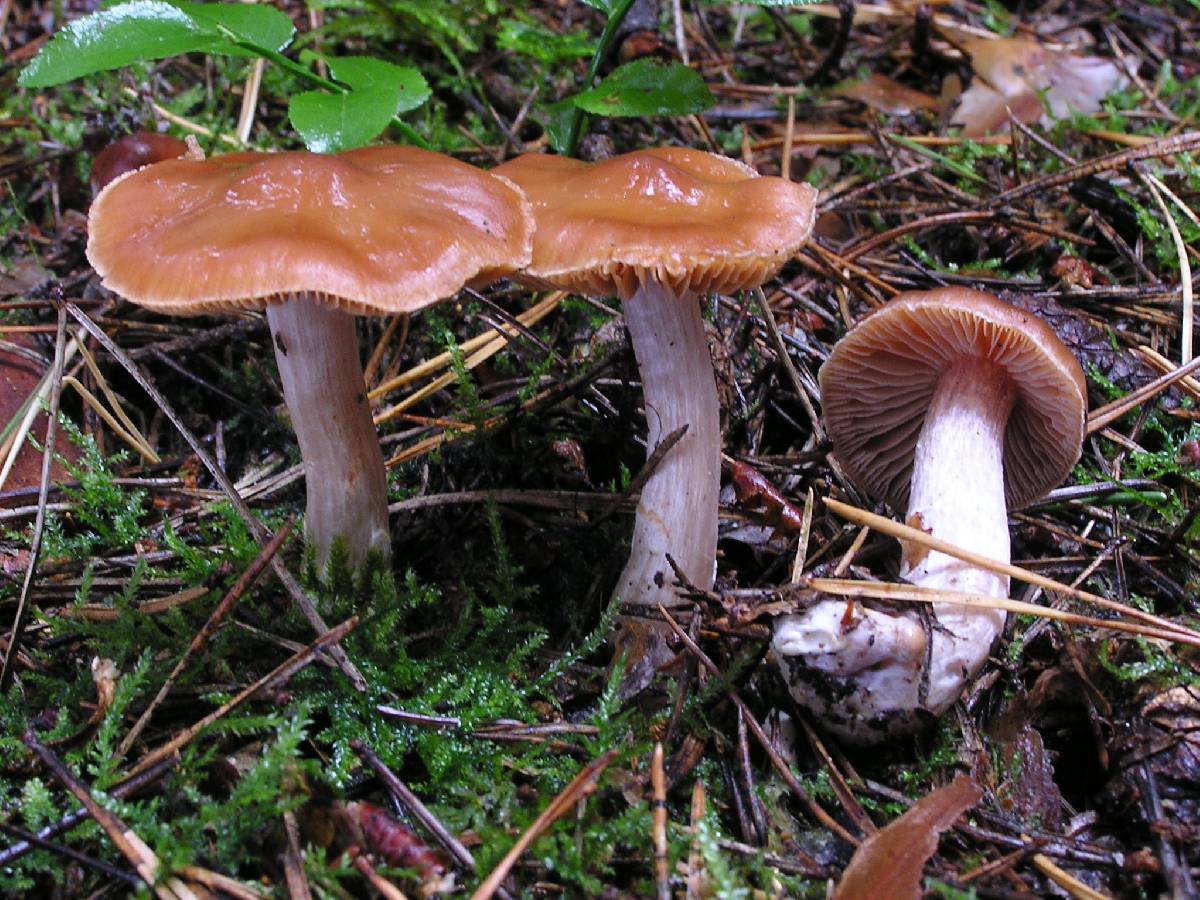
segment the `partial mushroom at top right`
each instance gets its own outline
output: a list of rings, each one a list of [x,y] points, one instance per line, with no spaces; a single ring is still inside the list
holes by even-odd
[[[854,485],[906,513],[906,523],[960,548],[1005,564],[1011,560],[1007,510],[1035,501],[1066,478],[1080,454],[1086,425],[1087,388],[1079,363],[1048,326],[1037,317],[982,291],[954,287],[901,294],[864,318],[834,348],[819,375],[823,413],[836,458]],[[792,696],[832,732],[860,744],[914,732],[951,707],[982,666],[1005,623],[1005,611],[949,602],[934,602],[930,622],[923,624],[917,611],[830,598],[776,622],[772,646]],[[900,578],[920,587],[1008,598],[1008,578],[928,548],[908,546],[902,556]]]

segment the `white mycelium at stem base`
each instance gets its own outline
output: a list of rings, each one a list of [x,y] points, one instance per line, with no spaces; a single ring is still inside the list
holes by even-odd
[[[271,329],[282,387],[303,460],[307,494],[305,533],[320,568],[326,562],[335,539],[344,540],[351,566],[357,568],[371,550],[379,552],[385,562],[390,559],[385,464],[367,398],[353,316],[318,303],[305,295],[298,295],[284,303],[268,306],[266,313]]]
[[[870,740],[914,730],[926,721],[920,710],[937,716],[952,705],[969,679],[980,669],[1005,622],[1005,612],[946,603],[933,605],[932,650],[926,655],[925,631],[916,613],[893,614],[856,605],[848,611],[846,601],[826,600],[800,615],[784,617],[777,625],[773,645],[791,672],[791,691],[804,706],[820,711],[829,729],[853,740]],[[1012,382],[1000,367],[979,358],[963,358],[940,376],[916,445],[907,522],[957,546],[1007,564],[1010,557],[1003,467],[1004,435],[1014,398]],[[901,577],[917,586],[1003,597],[1008,596],[1008,579],[966,564],[944,554],[906,546]],[[812,669],[817,677],[807,677],[802,668]]]
[[[651,279],[622,304],[641,379],[647,423],[647,455],[651,454],[662,439],[686,424],[688,432],[667,453],[643,487],[638,505],[630,558],[618,582],[616,593],[626,603],[672,606],[679,603],[673,587],[675,576],[666,559],[668,552],[694,585],[708,590],[713,584],[716,548],[720,461],[719,405],[711,360],[696,296],[688,291],[681,297]]]

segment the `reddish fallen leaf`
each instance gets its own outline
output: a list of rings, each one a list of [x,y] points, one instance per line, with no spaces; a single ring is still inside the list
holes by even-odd
[[[940,107],[938,99],[927,93],[907,87],[886,76],[876,73],[864,79],[845,82],[835,87],[832,91],[834,95],[858,101],[872,108],[891,115],[900,116],[908,115],[917,110],[938,111]]]
[[[416,870],[422,881],[441,879],[447,874],[447,867],[439,855],[426,844],[414,833],[381,808],[368,803],[354,802],[346,804],[345,811],[353,826],[361,832],[365,848],[389,866],[399,868],[410,868]]]
[[[934,791],[920,800],[902,816],[868,839],[856,850],[834,893],[835,900],[877,900],[882,897],[919,899],[922,895],[922,876],[925,863],[936,852],[939,835],[954,823],[962,813],[974,806],[982,796],[981,788],[968,776],[961,775],[949,784]]]
[[[5,425],[21,414],[23,405],[38,388],[44,369],[36,362],[16,353],[0,350],[0,426]],[[4,492],[20,491],[36,488],[40,485],[42,453],[27,440],[22,446],[2,488]],[[64,438],[60,429],[55,444],[55,453],[73,461],[78,459],[79,451]],[[37,348],[29,334],[10,333],[4,337],[8,342],[32,349]],[[43,412],[36,417],[31,433],[39,443],[45,436],[47,418]],[[51,483],[67,481],[71,477],[57,460],[51,467]],[[37,501],[35,497],[19,495],[14,499],[0,504],[15,506],[29,505]]]
[[[800,510],[784,498],[777,488],[764,476],[752,467],[734,460],[730,465],[733,486],[737,502],[749,511],[754,513],[766,523],[784,531],[801,532],[803,518]]]

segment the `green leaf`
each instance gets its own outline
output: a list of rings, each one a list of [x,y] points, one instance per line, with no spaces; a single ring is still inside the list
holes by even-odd
[[[310,151],[321,153],[334,153],[365,145],[385,130],[394,116],[420,106],[431,94],[430,88],[419,71],[369,57],[327,58],[331,77],[348,88],[344,93],[304,92],[292,98],[289,108],[289,118]]]
[[[617,0],[582,0],[588,5],[606,14],[611,14],[616,4]]]
[[[650,59],[640,59],[617,68],[593,88],[576,95],[572,99],[575,106],[587,112],[598,115],[627,117],[664,115],[675,116],[697,113],[713,105],[715,100],[701,77],[691,69],[679,63],[663,64]]]
[[[552,148],[556,153],[567,154],[575,107],[574,98],[570,97],[562,101],[546,106],[543,116],[547,138]]]
[[[73,21],[57,33],[21,74],[19,83],[27,87],[48,87],[101,71],[190,52],[201,52],[251,56],[253,52],[235,45],[238,40],[276,51],[289,43],[294,32],[290,19],[270,6],[233,3],[225,4],[205,4],[186,2],[167,3],[162,0],[133,0]]]
[[[171,4],[187,14],[203,26],[207,26],[215,34],[232,36],[232,39],[277,52],[289,45],[295,33],[295,28],[287,15],[267,4],[237,2],[221,3],[202,3],[183,0],[171,0]],[[209,51],[237,55],[252,55],[250,51],[238,48]]]

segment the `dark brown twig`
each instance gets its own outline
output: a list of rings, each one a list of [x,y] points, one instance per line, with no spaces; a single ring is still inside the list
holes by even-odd
[[[438,841],[454,858],[461,866],[471,872],[476,872],[476,865],[472,855],[402,781],[382,761],[373,750],[358,740],[352,740],[350,746],[376,773],[396,798]]]
[[[115,799],[123,799],[133,795],[155,782],[176,764],[177,758],[169,758],[137,775],[125,779],[109,789],[108,794]],[[35,836],[43,840],[62,834],[91,817],[87,809],[83,808],[68,814],[58,821],[45,826],[38,831]],[[0,851],[0,867],[9,865],[33,849],[32,844],[26,840],[21,840]]]
[[[143,757],[132,769],[132,773],[140,772],[190,743],[202,730],[243,704],[265,688],[281,683],[312,662],[325,647],[343,638],[357,626],[359,619],[354,616],[320,636],[313,642],[299,651],[279,666],[240,692],[224,705],[183,730],[165,744]]]
[[[480,886],[472,895],[471,900],[486,900],[496,894],[512,867],[525,850],[556,821],[595,790],[600,776],[617,755],[618,751],[614,749],[602,754],[582,769],[575,777],[550,803],[522,835]]]
[[[68,303],[65,308],[130,375],[170,421],[225,494],[247,528],[261,546],[270,540],[270,532],[253,514],[227,475],[140,368],[90,317],[75,305]],[[319,635],[326,634],[328,628],[313,602],[283,563],[274,557],[272,568],[298,608]],[[365,691],[367,686],[364,678],[340,647],[334,646],[329,653],[357,690]]]
[[[215,608],[206,622],[195,635],[176,665],[159,690],[117,748],[116,753],[117,758],[125,756],[149,721],[157,707],[166,697],[193,656],[199,652],[236,604],[253,585],[291,534],[295,520],[289,519],[261,550],[259,554]]]
[[[163,900],[187,900],[196,896],[176,878],[160,881],[160,863],[153,851],[114,814],[99,804],[87,788],[48,747],[41,743],[32,731],[26,731],[21,739],[54,775],[79,801],[105,832],[114,845],[134,867],[139,877]]]
[[[744,715],[748,726],[770,759],[776,771],[808,811],[813,818],[838,837],[857,847],[862,841],[851,834],[822,808],[816,802],[795,777],[787,764],[774,748],[763,729],[739,695],[730,689],[726,695]],[[662,604],[658,604],[660,614],[692,654],[714,675],[720,675],[719,668],[690,637]],[[811,860],[815,869],[819,865]]]
[[[12,825],[0,823],[0,830],[14,837],[95,870],[111,878],[122,881],[136,889],[141,884],[141,880],[133,874],[69,847],[40,837],[36,834]]]

